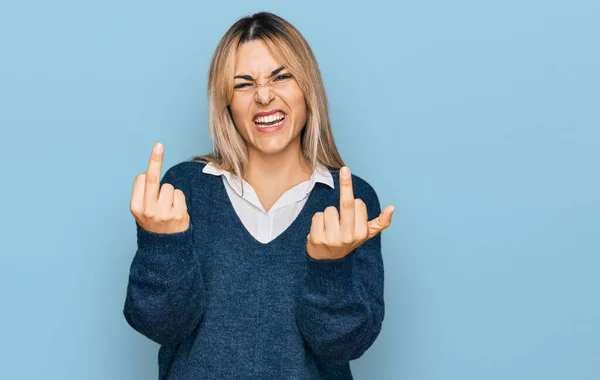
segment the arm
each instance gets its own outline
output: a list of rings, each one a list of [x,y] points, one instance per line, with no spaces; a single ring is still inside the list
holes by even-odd
[[[383,283],[384,279],[383,266],[380,248],[380,234],[365,243],[350,254],[340,259],[328,260],[315,260],[309,256],[306,279],[299,314],[299,324],[304,337],[312,351],[319,357],[334,360],[351,360],[359,358],[373,343],[381,330],[384,312]]]
[[[324,256],[317,258],[307,255],[307,271],[301,296],[297,322],[308,345],[316,356],[329,360],[351,360],[359,358],[373,343],[379,334],[384,316],[384,299],[383,295],[384,271],[381,249],[381,234],[373,227],[392,208],[381,214],[380,204],[377,195],[369,185],[361,181],[361,198],[366,208],[362,219],[358,210],[356,214],[356,224],[369,220],[369,234],[374,235],[359,243],[357,247],[351,246],[348,254],[331,254],[330,259]],[[329,253],[339,249],[343,244],[337,244],[329,240]],[[320,231],[323,227],[312,228],[317,223],[314,218],[309,241],[316,238],[312,236],[316,229]],[[343,230],[344,211],[340,214],[340,231]],[[331,229],[325,222],[324,230]],[[324,219],[328,219],[326,209]]]
[[[162,345],[180,342],[192,332],[199,322],[204,310],[204,294],[203,281],[193,239],[194,229],[193,220],[190,220],[189,228],[181,232],[169,233],[159,233],[151,232],[143,228],[136,222],[138,248],[132,261],[123,313],[130,326],[150,339]],[[161,184],[170,183],[186,193],[186,201],[190,210],[191,196],[182,180],[184,173],[179,173],[181,166],[177,165],[166,172]]]

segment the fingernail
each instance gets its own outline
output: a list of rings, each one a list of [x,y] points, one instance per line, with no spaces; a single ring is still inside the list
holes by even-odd
[[[156,143],[153,150],[155,154],[156,152],[157,154],[162,152],[162,145],[161,143],[157,143],[157,145]]]
[[[350,175],[350,171],[349,170],[347,167],[343,167],[341,170],[341,172],[342,176],[346,178]]]

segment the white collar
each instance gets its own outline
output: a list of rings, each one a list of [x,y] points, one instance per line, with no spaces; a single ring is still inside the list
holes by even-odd
[[[219,176],[224,176],[227,180],[229,184],[236,192],[240,196],[242,196],[242,189],[241,182],[236,175],[228,171],[215,167],[211,162],[207,163],[203,169],[203,173]],[[317,163],[317,166],[312,175],[309,181],[309,188],[312,188],[314,183],[319,182],[323,183],[329,186],[333,189],[335,188],[334,181],[330,171],[322,163]]]

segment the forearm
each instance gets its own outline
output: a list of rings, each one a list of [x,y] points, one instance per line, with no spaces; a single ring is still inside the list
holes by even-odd
[[[204,292],[203,281],[193,242],[193,225],[187,231],[171,234],[158,234],[146,231],[138,225],[138,249],[131,265],[125,303],[123,312],[128,323],[136,330],[159,344],[168,344],[181,341],[192,332],[199,322],[204,309]]]
[[[307,272],[299,306],[298,323],[306,341],[314,354],[325,359],[338,360],[352,360],[361,356],[374,342],[380,332],[384,314],[383,287],[383,268],[380,258],[376,252],[366,252],[369,247],[363,247],[361,252],[355,251],[343,258],[334,260],[317,260],[307,257]],[[373,254],[369,261],[359,264],[358,257]]]

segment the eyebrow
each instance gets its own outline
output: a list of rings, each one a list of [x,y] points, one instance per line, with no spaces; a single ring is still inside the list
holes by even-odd
[[[237,75],[233,77],[235,78],[244,79],[250,81],[254,81],[254,78],[250,75]],[[276,75],[280,72],[286,68],[283,66],[282,66],[276,69],[271,72],[270,77],[272,77]]]

